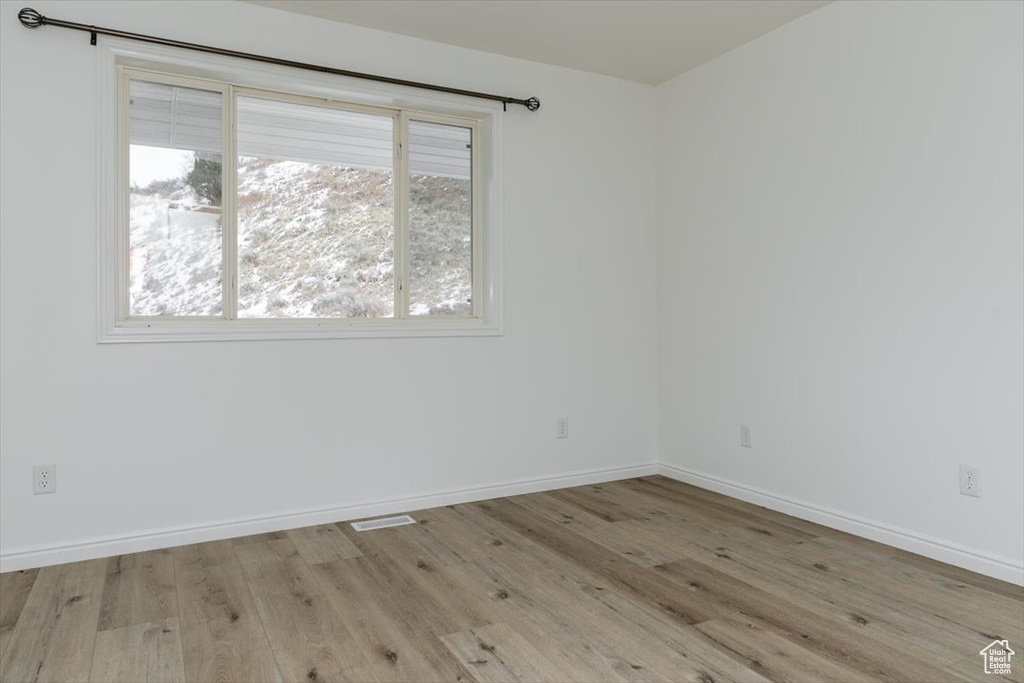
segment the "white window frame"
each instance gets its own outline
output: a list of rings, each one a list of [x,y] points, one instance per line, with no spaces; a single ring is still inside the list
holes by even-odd
[[[97,337],[99,342],[197,341],[450,336],[493,336],[503,334],[501,245],[502,241],[502,106],[496,103],[331,75],[135,42],[117,38],[101,37],[97,53],[98,109],[98,211],[97,260],[98,276]],[[297,319],[238,319],[235,315],[237,281],[235,209],[237,170],[231,160],[234,155],[234,104],[239,94],[394,116],[395,126],[396,243],[395,248],[396,303],[395,318]],[[224,159],[222,222],[224,264],[222,317],[129,316],[128,263],[128,78],[222,92]],[[473,309],[471,316],[408,316],[409,291],[406,255],[409,249],[408,212],[408,192],[398,190],[408,186],[408,154],[398,149],[410,120],[461,126],[472,129],[472,210]]]

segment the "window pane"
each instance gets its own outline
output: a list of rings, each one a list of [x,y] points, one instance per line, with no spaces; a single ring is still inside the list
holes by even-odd
[[[410,315],[468,316],[472,314],[472,235],[471,128],[414,121],[409,122],[410,202],[409,206],[410,274]]]
[[[222,97],[220,93],[153,83],[130,81],[129,163],[130,203],[129,234],[129,314],[133,316],[218,316],[222,311],[221,153]]]
[[[322,318],[389,317],[394,314],[394,265],[393,118],[259,98],[238,97],[238,172],[239,318]]]

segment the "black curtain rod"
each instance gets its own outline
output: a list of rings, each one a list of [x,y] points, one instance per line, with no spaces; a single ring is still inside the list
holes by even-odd
[[[91,33],[91,44],[95,45],[97,34],[113,36],[212,54],[239,58],[266,63],[385,83],[502,102],[506,110],[508,104],[517,104],[525,107],[530,111],[536,111],[541,106],[537,96],[524,99],[478,92],[346,70],[232,50],[95,26],[49,18],[30,8],[24,8],[17,14],[22,26],[33,29],[48,25],[83,31]]]

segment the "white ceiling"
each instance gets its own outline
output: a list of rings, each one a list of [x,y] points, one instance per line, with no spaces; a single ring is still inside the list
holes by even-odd
[[[654,84],[656,85],[827,4],[830,0],[347,0],[245,0],[260,5],[454,45]]]

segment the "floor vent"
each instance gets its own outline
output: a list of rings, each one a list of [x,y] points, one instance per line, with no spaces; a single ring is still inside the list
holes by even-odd
[[[365,531],[417,523],[413,518],[407,515],[401,516],[389,517],[351,523],[351,526],[357,531]]]

